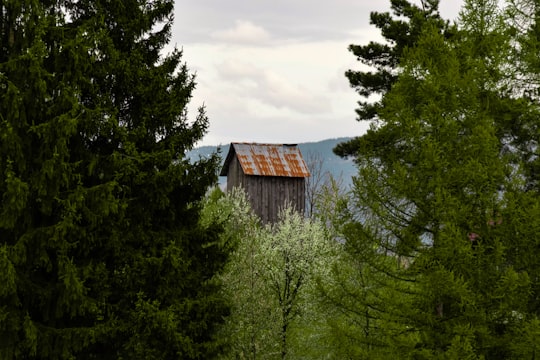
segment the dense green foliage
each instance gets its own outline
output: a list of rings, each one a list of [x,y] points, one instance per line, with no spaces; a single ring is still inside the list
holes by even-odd
[[[223,274],[224,292],[232,303],[231,313],[222,329],[221,335],[229,345],[228,351],[221,356],[226,359],[267,359],[318,358],[324,348],[313,343],[326,329],[318,303],[317,280],[325,277],[336,258],[338,247],[330,238],[319,221],[307,219],[289,208],[282,209],[278,223],[262,226],[259,219],[252,212],[243,190],[236,189],[225,196],[218,196],[219,189],[207,200],[203,213],[204,222],[217,222],[224,225],[222,242],[236,247]]]
[[[512,3],[503,11],[495,0],[466,1],[454,33],[450,38],[441,33],[438,19],[425,23],[415,43],[404,49],[396,81],[380,102],[377,120],[368,132],[354,142],[359,173],[355,181],[353,199],[343,213],[340,230],[345,238],[350,264],[336,271],[335,285],[326,296],[347,315],[336,326],[350,342],[348,355],[369,358],[395,357],[421,359],[534,359],[538,352],[539,262],[534,254],[538,252],[540,200],[538,196],[536,173],[538,153],[538,96],[531,96],[522,79],[536,79],[535,57],[529,52],[537,50],[536,12],[532,12],[526,30],[508,26],[518,13]],[[529,64],[516,69],[515,63]]]
[[[211,184],[216,183],[216,158],[190,164],[183,156],[205,133],[208,123],[202,108],[194,122],[187,119],[186,107],[195,85],[193,77],[182,63],[178,49],[165,56],[160,55],[170,36],[173,1],[41,1],[1,0],[0,9],[0,283],[0,357],[8,359],[30,358],[57,359],[124,359],[208,358],[218,349],[212,335],[227,310],[214,277],[226,261],[226,251],[217,245],[218,227],[200,225],[198,202]]]

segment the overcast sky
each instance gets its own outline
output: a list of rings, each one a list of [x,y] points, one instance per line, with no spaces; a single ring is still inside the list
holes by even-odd
[[[197,107],[205,105],[210,121],[210,131],[199,145],[213,145],[226,144],[232,141],[284,143],[296,143],[363,134],[367,125],[356,121],[355,110],[359,97],[349,85],[343,73],[348,69],[359,69],[360,65],[347,50],[349,44],[364,44],[381,38],[378,31],[369,24],[369,12],[374,11],[386,11],[390,0],[177,0],[176,5],[172,44],[184,50],[184,60],[197,77],[197,88],[191,103],[190,117],[195,117]],[[456,19],[462,0],[441,0],[441,13],[445,18]]]

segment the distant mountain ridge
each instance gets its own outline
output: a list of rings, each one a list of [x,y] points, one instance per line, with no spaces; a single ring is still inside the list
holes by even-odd
[[[349,186],[352,182],[352,178],[356,173],[356,168],[352,159],[343,159],[334,154],[332,150],[337,144],[352,139],[349,137],[342,137],[313,142],[298,143],[298,146],[306,162],[309,166],[312,161],[316,159],[322,161],[321,171],[324,173],[329,172],[333,177],[342,181],[344,186]],[[202,146],[194,149],[186,154],[188,158],[194,160],[201,158],[206,158],[217,152],[219,148],[222,160],[222,164],[229,150],[230,144],[218,146]],[[226,177],[220,177],[219,182],[221,186],[226,183]]]

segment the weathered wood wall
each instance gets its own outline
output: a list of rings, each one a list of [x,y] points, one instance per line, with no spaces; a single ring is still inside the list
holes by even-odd
[[[271,177],[261,176],[246,176],[246,184],[244,187],[250,199],[252,207],[264,223],[277,222],[279,212],[289,203],[298,211],[303,214],[305,205],[305,183],[304,178],[281,177],[269,176]]]
[[[231,161],[230,160],[227,176],[227,191],[231,191],[233,187],[239,186],[243,186],[247,193],[247,190],[244,184],[245,177],[238,159],[235,155]]]
[[[227,190],[229,191],[234,187],[239,186],[243,187],[247,194],[254,212],[259,216],[264,223],[272,223],[277,221],[279,212],[288,202],[298,211],[303,215],[305,210],[305,179],[297,177],[255,176],[245,175],[238,160],[235,156],[229,164],[227,179]]]

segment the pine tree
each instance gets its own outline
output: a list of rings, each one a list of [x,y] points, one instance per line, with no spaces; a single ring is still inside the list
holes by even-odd
[[[0,4],[0,194],[0,281],[0,358],[156,359],[171,358],[207,358],[218,350],[213,333],[227,310],[214,277],[226,260],[226,251],[217,244],[219,228],[199,225],[199,202],[209,186],[216,182],[217,158],[191,163],[184,156],[205,133],[209,122],[202,108],[194,121],[187,118],[186,108],[195,84],[177,49],[164,56],[161,52],[170,38],[173,1],[36,1],[2,0]]]
[[[359,107],[356,111],[359,121],[370,121],[377,120],[382,104],[381,100],[374,100],[373,97],[383,97],[391,88],[398,78],[398,69],[405,50],[415,45],[424,27],[428,23],[435,26],[449,38],[453,31],[448,22],[442,19],[438,11],[439,0],[422,0],[419,6],[406,0],[390,0],[393,14],[374,12],[370,14],[371,24],[381,30],[381,34],[385,40],[384,44],[372,41],[366,45],[350,45],[349,50],[361,63],[370,67],[373,71],[362,71],[348,70],[345,74],[350,84],[364,100],[358,101]],[[343,157],[356,155],[358,146],[355,139],[338,144],[334,150],[336,154]]]
[[[359,174],[355,182],[356,217],[343,230],[349,252],[361,266],[357,279],[372,273],[377,286],[365,286],[365,295],[356,297],[358,309],[370,309],[363,319],[378,319],[365,328],[385,338],[376,342],[367,342],[370,346],[389,347],[386,357],[399,352],[402,356],[423,359],[456,358],[520,358],[525,355],[533,358],[536,350],[534,334],[538,334],[537,293],[537,263],[529,254],[536,252],[539,227],[537,193],[527,190],[527,158],[520,155],[508,137],[511,119],[518,131],[526,132],[518,116],[537,117],[539,109],[512,92],[513,80],[507,76],[514,41],[495,0],[466,1],[456,33],[449,39],[442,35],[437,22],[425,26],[415,46],[405,52],[402,60],[403,70],[391,89],[382,100],[378,125],[357,140]]]

